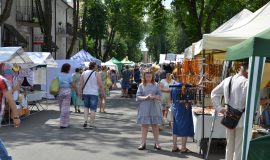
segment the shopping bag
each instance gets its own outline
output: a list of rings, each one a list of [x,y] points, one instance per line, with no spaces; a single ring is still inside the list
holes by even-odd
[[[53,79],[50,84],[50,94],[53,95],[58,95],[59,91],[59,84],[60,86],[59,82],[59,78],[57,77]]]

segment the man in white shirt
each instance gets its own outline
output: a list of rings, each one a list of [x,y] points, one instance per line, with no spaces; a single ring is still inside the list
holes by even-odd
[[[237,74],[232,77],[233,78],[229,77],[225,79],[216,87],[212,90],[211,97],[213,105],[216,109],[217,112],[221,113],[225,113],[227,109],[223,105],[222,107],[221,99],[223,95],[224,97],[224,102],[234,108],[242,112],[244,110],[245,106],[247,91],[248,81],[247,76],[248,78],[248,65],[247,63],[243,63],[240,67]],[[226,160],[239,160],[241,159],[242,147],[243,131],[244,121],[244,113],[243,113],[235,129],[230,129],[226,128],[226,136],[227,140],[226,153]],[[230,82],[231,80],[231,86],[230,84],[229,86]]]

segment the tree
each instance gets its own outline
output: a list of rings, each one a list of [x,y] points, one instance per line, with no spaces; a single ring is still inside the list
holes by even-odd
[[[73,31],[72,40],[69,48],[66,54],[66,59],[69,59],[71,56],[73,52],[74,46],[76,42],[78,33],[79,23],[79,0],[73,0]]]
[[[46,52],[52,52],[53,45],[52,44],[52,37],[51,33],[52,27],[52,0],[44,0],[43,2],[44,10],[43,8],[40,0],[35,0],[36,8],[37,12],[38,20],[40,27],[41,31],[44,35],[44,45],[42,46],[42,50]],[[56,49],[56,46],[55,47]]]
[[[0,24],[4,24],[2,23],[5,22],[10,16],[11,9],[13,4],[13,0],[6,0],[5,6],[3,11],[2,12],[0,16]]]
[[[87,50],[87,43],[86,28],[86,21],[88,9],[88,0],[84,0],[83,9],[84,7],[83,11],[82,22],[82,29],[81,27],[82,35],[82,49]]]
[[[90,39],[92,39],[94,42],[93,51],[98,56],[96,57],[101,59],[103,58],[101,53],[102,45],[102,39],[104,39],[108,28],[107,27],[107,17],[106,8],[104,4],[100,0],[96,0],[89,3],[89,6],[86,19],[86,27],[87,25],[86,31]]]

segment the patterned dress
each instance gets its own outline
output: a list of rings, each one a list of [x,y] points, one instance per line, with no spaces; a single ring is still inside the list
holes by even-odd
[[[77,95],[74,89],[72,89],[72,102],[74,106],[84,106],[84,101],[78,96]],[[81,75],[79,73],[75,73],[74,75],[73,73],[72,79],[73,77],[73,81],[75,81],[77,89],[78,88],[80,88],[80,79]]]
[[[155,100],[141,100],[139,105],[137,117],[137,124],[162,124],[162,119],[161,106],[159,101]],[[136,96],[146,96],[150,94],[155,95],[161,96],[161,94],[159,86],[156,82],[155,84],[151,84],[147,85],[140,84],[138,88]],[[138,98],[137,99],[138,101]]]
[[[192,137],[194,134],[194,130],[192,114],[192,108],[190,103],[188,103],[191,98],[192,98],[188,92],[186,92],[183,94],[182,95],[181,86],[184,84],[180,83],[176,83],[173,85],[178,86],[174,88],[173,87],[171,92],[173,103],[172,111],[173,113],[173,134],[180,137]]]
[[[59,76],[60,85],[59,96],[59,100],[60,118],[60,127],[68,127],[69,123],[70,115],[70,108],[71,94],[71,90],[72,76],[68,74],[62,73],[60,73]]]
[[[101,77],[104,87],[105,93],[107,97],[111,95],[110,94],[109,88],[107,84],[107,72],[103,71],[101,72],[100,73]]]

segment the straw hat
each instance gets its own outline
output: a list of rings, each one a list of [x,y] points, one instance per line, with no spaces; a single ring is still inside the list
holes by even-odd
[[[12,68],[13,71],[16,72],[20,71],[21,67],[19,65],[15,64],[14,64]]]

